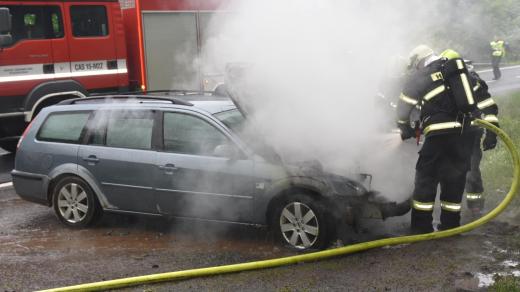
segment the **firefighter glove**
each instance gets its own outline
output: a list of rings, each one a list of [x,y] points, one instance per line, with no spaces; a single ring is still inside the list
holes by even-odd
[[[482,147],[483,151],[484,151],[496,148],[497,140],[496,134],[489,131],[486,131],[486,134],[484,139],[482,143]]]
[[[408,125],[401,125],[399,126],[401,133],[401,139],[404,140],[414,137],[415,137],[415,130]]]

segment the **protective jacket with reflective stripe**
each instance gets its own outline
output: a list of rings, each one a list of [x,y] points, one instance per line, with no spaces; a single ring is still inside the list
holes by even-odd
[[[472,79],[474,95],[476,100],[478,109],[473,115],[474,117],[481,118],[493,124],[498,127],[499,126],[498,117],[498,107],[488,90],[488,86],[485,81],[481,79],[479,75],[476,72],[472,71],[470,73],[470,78]]]
[[[452,133],[461,133],[463,122],[456,104],[444,82],[444,78],[441,72],[444,64],[448,59],[443,58],[434,61],[427,66],[419,70],[414,74],[410,75],[404,86],[397,108],[397,117],[399,121],[405,121],[409,119],[409,115],[412,109],[418,104],[421,108],[421,125],[425,136]],[[400,128],[407,126],[402,123],[397,123]],[[469,77],[472,88],[474,85]]]

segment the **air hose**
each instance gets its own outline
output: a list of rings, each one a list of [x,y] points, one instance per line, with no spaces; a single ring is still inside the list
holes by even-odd
[[[487,129],[497,134],[504,143],[512,156],[513,164],[513,180],[509,191],[503,200],[497,207],[481,218],[459,227],[443,231],[417,235],[404,236],[382,239],[331,249],[310,253],[274,259],[228,265],[194,269],[125,278],[52,289],[43,291],[91,291],[111,289],[145,284],[191,278],[238,272],[276,267],[319,260],[353,253],[374,248],[429,240],[447,237],[470,231],[486,223],[501,213],[512,200],[517,192],[519,186],[520,174],[520,162],[519,155],[510,137],[502,130],[488,122],[477,119],[473,122],[479,126]]]

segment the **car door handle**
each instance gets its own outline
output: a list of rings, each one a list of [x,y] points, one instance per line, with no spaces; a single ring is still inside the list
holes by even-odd
[[[82,159],[87,162],[89,163],[87,164],[93,165],[99,162],[100,160],[94,155],[90,155],[87,157]]]
[[[173,170],[174,171],[178,169],[174,164],[167,164],[163,165],[158,165],[159,169],[163,170],[166,174],[173,174]]]

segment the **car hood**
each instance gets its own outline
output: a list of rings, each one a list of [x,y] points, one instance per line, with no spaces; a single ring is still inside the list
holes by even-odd
[[[230,63],[226,65],[225,74],[225,84],[227,92],[229,96],[243,116],[249,119],[254,112],[254,106],[251,101],[253,95],[251,83],[251,73],[253,65],[249,63]]]

